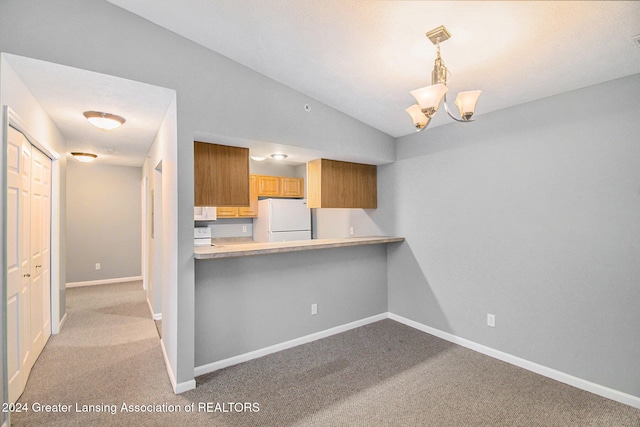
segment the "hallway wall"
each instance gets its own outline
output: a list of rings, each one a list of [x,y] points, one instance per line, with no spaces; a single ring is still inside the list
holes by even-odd
[[[73,159],[67,163],[67,254],[69,261],[67,268],[67,283],[135,277],[141,276],[141,213],[140,184],[143,168],[91,163],[82,163]],[[100,262],[100,270],[96,270],[95,264]]]

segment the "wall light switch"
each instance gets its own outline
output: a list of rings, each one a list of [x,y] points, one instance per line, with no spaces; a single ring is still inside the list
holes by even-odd
[[[317,313],[317,304],[312,304],[311,307],[311,315],[316,315]]]
[[[101,268],[101,267],[100,263],[96,263],[95,265],[95,269],[98,270],[102,269]]]

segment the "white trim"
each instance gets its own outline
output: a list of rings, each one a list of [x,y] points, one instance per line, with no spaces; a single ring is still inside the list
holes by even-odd
[[[162,318],[162,313],[154,313],[153,310],[152,305],[149,299],[147,298],[146,300],[148,304],[150,312],[152,315],[153,320],[161,320]]]
[[[640,409],[640,397],[632,395],[597,384],[571,375],[527,360],[489,347],[474,342],[391,313],[388,313],[388,318],[397,321],[413,328],[486,355],[552,379],[612,400]]]
[[[185,382],[179,383],[176,382],[175,376],[171,368],[164,344],[164,342],[161,338],[160,344],[165,364],[167,371],[173,390],[175,394],[179,394],[196,388],[196,383],[195,378],[191,380]]]
[[[66,283],[66,288],[70,288],[88,286],[101,285],[108,284],[129,282],[134,281],[138,281],[142,280],[142,276],[135,276],[131,277],[127,277],[108,279],[96,280],[92,281],[74,282],[70,282]]]
[[[61,331],[63,326],[67,319],[67,314],[66,311],[63,317],[61,321],[60,319],[58,330],[58,331],[54,333],[57,334]]]
[[[208,373],[270,354],[321,339],[388,318],[388,313],[384,313],[363,319],[314,333],[281,343],[218,361],[204,365],[199,366],[194,369],[194,376],[200,376]]]

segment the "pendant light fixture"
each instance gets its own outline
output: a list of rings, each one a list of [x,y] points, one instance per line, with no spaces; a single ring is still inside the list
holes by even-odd
[[[106,130],[111,130],[116,128],[122,125],[126,120],[122,117],[113,114],[95,111],[87,111],[83,113],[83,114],[91,124],[101,129]]]
[[[432,85],[411,91],[410,93],[415,99],[417,103],[413,105],[405,110],[410,116],[417,131],[420,131],[426,128],[437,111],[442,101],[444,100],[444,106],[447,113],[453,120],[460,122],[470,122],[475,120],[472,117],[475,111],[476,104],[482,90],[465,91],[459,93],[455,101],[460,113],[458,117],[451,113],[447,104],[446,95],[448,90],[447,83],[447,77],[448,71],[440,54],[440,43],[448,40],[451,36],[447,29],[443,25],[426,33],[426,35],[437,48],[437,53],[432,74]]]

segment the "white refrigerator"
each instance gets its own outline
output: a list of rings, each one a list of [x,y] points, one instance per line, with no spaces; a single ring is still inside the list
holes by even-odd
[[[307,205],[307,201],[302,199],[266,199],[258,201],[258,217],[253,219],[253,237],[255,242],[272,242],[302,240],[306,240],[311,239],[311,217],[310,210]]]

